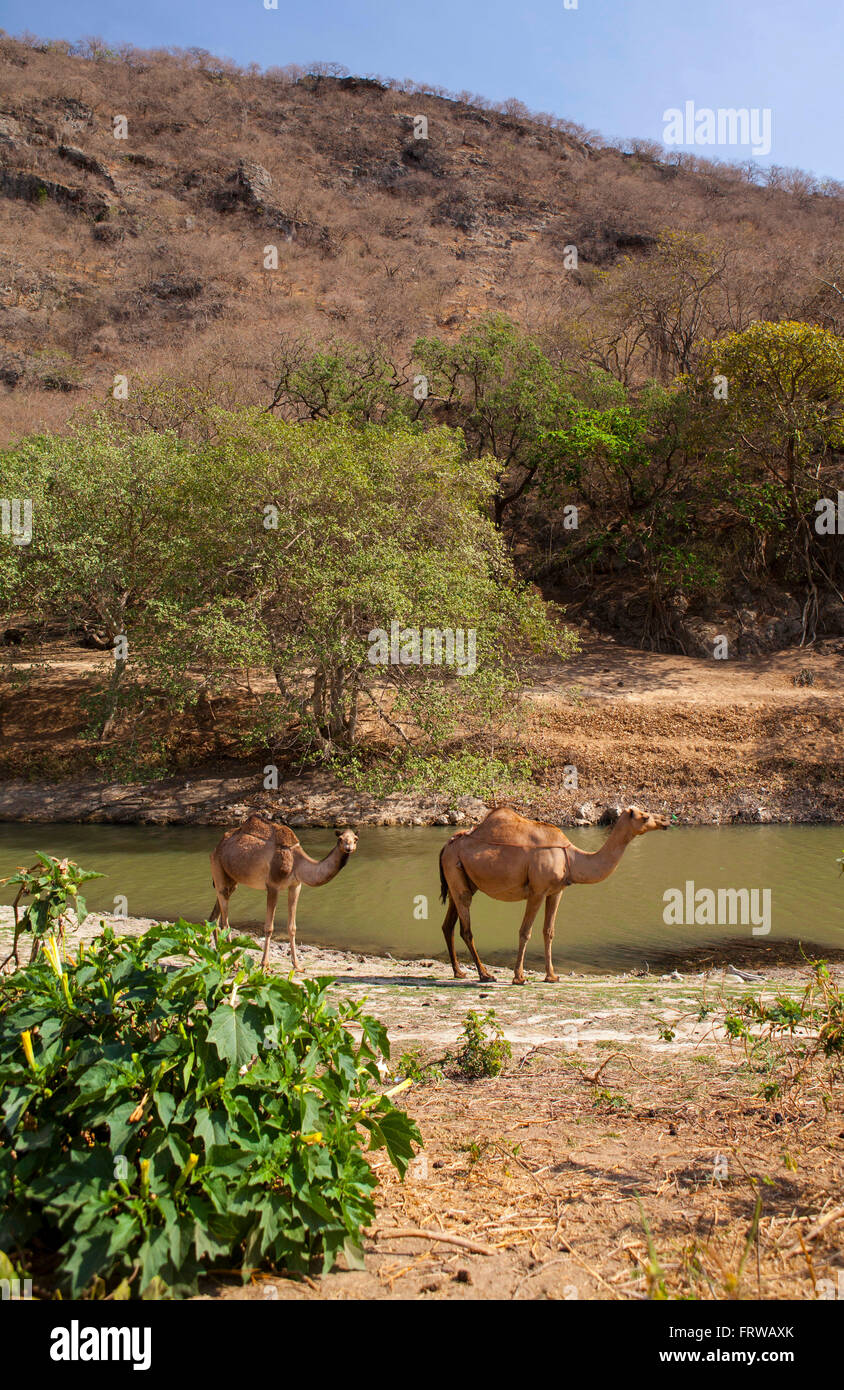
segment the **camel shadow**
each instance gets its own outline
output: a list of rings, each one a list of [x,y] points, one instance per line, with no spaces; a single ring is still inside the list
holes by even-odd
[[[650,1158],[661,1151],[655,1135],[652,1146],[644,1145],[640,1154],[641,1166],[638,1171],[628,1166],[624,1171],[617,1171],[600,1163],[579,1162],[576,1158],[567,1158],[550,1167],[549,1172],[575,1182],[584,1176],[616,1189],[621,1199],[629,1199],[632,1208],[628,1224],[641,1230],[641,1215],[637,1215],[637,1198],[647,1207],[662,1194],[653,1191],[653,1176],[647,1169]],[[679,1184],[678,1192],[690,1197],[705,1193],[722,1203],[733,1219],[751,1217],[754,1197],[746,1189],[713,1181],[711,1153],[701,1152],[673,1170],[671,1175]],[[805,1206],[806,1192],[800,1181],[783,1175],[778,1175],[766,1182],[765,1203],[766,1216],[787,1218],[797,1209]],[[656,1217],[651,1209],[651,1219],[656,1220],[661,1234],[688,1235],[688,1220],[682,1211],[663,1206]],[[698,1223],[710,1216],[699,1208],[694,1215]]]
[[[504,983],[497,981],[493,982],[468,979],[443,979],[405,975],[362,975],[340,972],[332,976],[338,984],[350,983],[364,985],[395,985],[405,987],[443,989],[490,988],[495,984]]]

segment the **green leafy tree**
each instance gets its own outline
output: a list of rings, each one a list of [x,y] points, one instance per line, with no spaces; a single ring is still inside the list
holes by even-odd
[[[345,418],[355,424],[416,419],[432,425],[443,423],[462,430],[471,459],[492,455],[499,463],[499,481],[491,498],[496,524],[500,525],[507,508],[530,488],[543,462],[542,436],[557,420],[571,393],[564,373],[553,364],[538,342],[503,315],[492,315],[466,331],[456,342],[420,337],[412,347],[412,364],[398,365],[380,343],[363,346],[335,340],[318,347],[304,340],[286,339],[276,359],[277,379],[269,409],[294,420]]]
[[[34,496],[39,534],[17,563],[13,601],[72,627],[87,623],[108,638],[125,635],[129,654],[110,671],[100,712],[102,730],[133,717],[132,706],[154,697],[175,712],[260,671],[273,673],[274,694],[262,693],[255,738],[328,757],[355,744],[361,709],[392,719],[389,686],[412,702],[414,686],[438,685],[434,698],[479,721],[481,693],[493,700],[533,648],[564,656],[573,644],[536,596],[519,581],[488,508],[496,487],[497,463],[487,456],[468,466],[463,438],[456,430],[408,423],[354,425],[344,417],[291,424],[265,412],[214,410],[192,421],[188,437],[171,429],[147,430],[142,419],[125,426],[109,410],[82,420],[67,437],[25,439],[9,460],[23,495]],[[474,669],[459,676],[455,665],[378,658],[371,633],[393,626],[475,634]],[[415,735],[393,720],[405,741]],[[434,704],[416,700],[417,714]]]
[[[563,427],[548,433],[547,459],[540,482],[540,494],[557,507],[570,503],[583,510],[583,520],[570,534],[571,540],[559,549],[552,568],[564,565],[574,573],[623,565],[643,578],[649,606],[644,618],[643,639],[658,642],[673,633],[666,597],[678,590],[693,593],[709,581],[710,561],[696,524],[695,492],[689,473],[688,451],[689,399],[684,391],[650,383],[635,393],[605,373],[593,372],[582,394],[584,399],[570,402]]]
[[[500,525],[507,509],[532,486],[547,456],[545,442],[548,432],[558,425],[572,400],[571,385],[565,372],[553,364],[537,341],[502,315],[493,315],[466,331],[455,344],[435,338],[419,338],[413,346],[413,358],[428,381],[429,394],[424,409],[463,431],[471,456],[478,459],[489,453],[499,461],[499,480],[493,499],[495,522]]]
[[[326,420],[342,415],[355,424],[409,417],[419,413],[412,396],[405,389],[408,383],[406,373],[393,362],[387,350],[381,344],[361,345],[335,339],[318,347],[305,340],[288,337],[282,341],[274,362],[276,380],[268,410],[291,420]]]
[[[824,547],[815,525],[815,504],[819,498],[833,497],[844,482],[840,456],[844,447],[844,339],[826,329],[800,322],[758,322],[711,345],[695,378],[709,455],[719,459],[740,502],[763,494],[768,512],[756,511],[756,522],[769,528],[764,539],[776,541],[775,551],[784,547],[784,564],[801,578],[809,591],[803,617],[803,640],[813,634],[818,614],[818,580],[837,588],[835,572],[841,542]],[[715,396],[714,378],[726,383],[726,395]]]

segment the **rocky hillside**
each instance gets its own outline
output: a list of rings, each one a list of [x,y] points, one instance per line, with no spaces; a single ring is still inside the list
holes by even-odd
[[[670,162],[640,141],[617,149],[563,121],[532,116],[516,101],[499,108],[368,79],[286,71],[244,72],[201,54],[71,54],[68,45],[37,45],[0,37],[0,385],[4,439],[44,424],[57,428],[79,402],[104,397],[118,375],[170,373],[227,382],[241,399],[266,400],[271,390],[273,357],[283,334],[379,339],[400,349],[431,330],[456,334],[486,312],[502,309],[523,325],[557,338],[561,351],[577,337],[577,326],[606,317],[602,273],[624,260],[645,258],[664,229],[701,232],[730,260],[730,315],[805,318],[842,330],[844,299],[833,287],[841,270],[842,189],[789,171],[774,171],[763,186],[758,174],[677,154]]]

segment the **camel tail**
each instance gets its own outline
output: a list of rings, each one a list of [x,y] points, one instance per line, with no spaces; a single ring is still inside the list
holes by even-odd
[[[220,906],[219,899],[217,899],[211,912],[206,919],[209,922],[213,922],[218,919],[220,911]]]
[[[445,876],[442,863],[443,856],[446,846],[443,846],[439,858],[439,866],[441,890],[441,902],[445,904],[449,895],[449,888]]]

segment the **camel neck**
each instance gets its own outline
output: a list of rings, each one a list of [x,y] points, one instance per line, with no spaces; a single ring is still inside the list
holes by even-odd
[[[349,852],[338,843],[323,860],[315,861],[299,847],[296,853],[296,872],[302,882],[309,886],[320,886],[329,881],[344,867],[349,857]]]
[[[569,859],[571,882],[583,884],[600,882],[609,876],[615,869],[627,845],[632,837],[629,833],[629,827],[617,821],[603,845],[597,851],[587,852],[572,846],[569,851]]]

